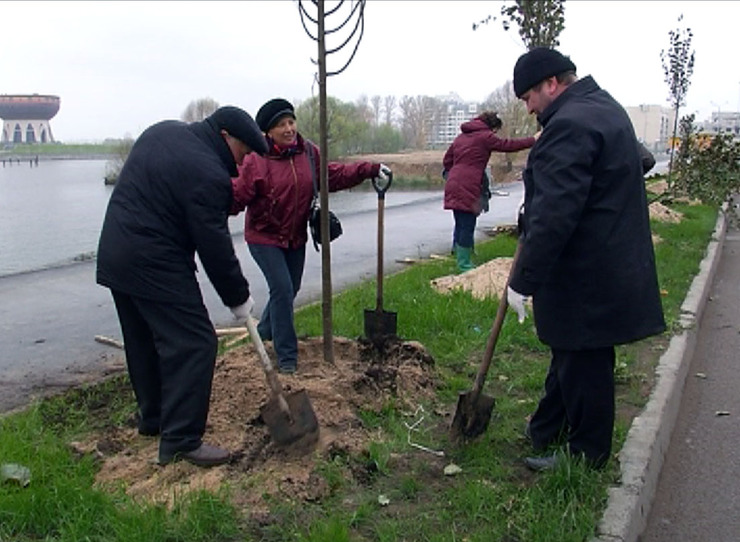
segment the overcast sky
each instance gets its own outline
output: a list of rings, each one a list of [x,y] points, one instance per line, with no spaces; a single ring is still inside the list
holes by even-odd
[[[0,1],[0,94],[53,94],[61,97],[61,109],[51,123],[54,138],[62,142],[91,141],[137,135],[149,125],[165,118],[179,118],[190,101],[209,96],[222,105],[238,105],[254,115],[261,104],[277,95],[296,102],[319,93],[314,81],[317,47],[302,27],[296,0],[264,1],[68,2]],[[669,105],[660,52],[669,46],[669,29],[691,27],[697,61],[683,114],[694,112],[701,121],[715,111],[740,110],[740,63],[734,57],[740,1],[602,1],[568,0],[565,4],[565,25],[559,49],[576,63],[580,77],[590,74],[624,106],[647,104]],[[328,79],[327,94],[351,102],[363,95],[436,95],[455,92],[466,100],[480,102],[511,78],[514,62],[525,50],[515,31],[503,32],[499,19],[473,32],[472,23],[499,13],[501,2],[367,0],[365,12],[365,32],[355,57],[344,72]],[[347,54],[331,55],[327,68],[337,70],[346,60]],[[327,27],[335,26],[347,11],[328,19]],[[327,0],[327,9],[337,4]]]

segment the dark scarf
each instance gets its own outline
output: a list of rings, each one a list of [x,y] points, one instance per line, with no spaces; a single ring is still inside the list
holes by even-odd
[[[304,141],[301,135],[297,134],[296,140],[293,144],[286,146],[277,145],[270,136],[266,136],[267,142],[270,150],[268,155],[278,158],[288,158],[297,154],[304,152]]]

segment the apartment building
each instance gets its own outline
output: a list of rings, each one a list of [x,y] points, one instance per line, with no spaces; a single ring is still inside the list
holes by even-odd
[[[434,98],[438,106],[435,111],[430,112],[428,119],[427,148],[434,149],[447,148],[460,132],[460,125],[476,116],[479,111],[479,104],[472,102],[465,102],[454,92],[447,95]]]
[[[664,106],[651,104],[642,104],[638,106],[625,107],[633,126],[637,137],[652,152],[665,150],[668,146],[670,138],[673,132],[675,113],[672,109]]]

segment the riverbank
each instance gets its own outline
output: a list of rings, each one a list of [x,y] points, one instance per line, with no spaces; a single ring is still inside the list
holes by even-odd
[[[36,165],[40,162],[45,161],[68,160],[108,160],[113,158],[113,154],[97,153],[91,153],[89,154],[71,154],[47,155],[8,155],[0,154],[0,161],[3,167],[21,166],[28,165]]]
[[[18,144],[6,143],[0,151],[0,161],[26,163],[29,159],[48,160],[66,160],[73,159],[86,160],[109,159],[118,154],[122,141],[112,140],[101,143],[76,143],[72,144],[58,143]]]

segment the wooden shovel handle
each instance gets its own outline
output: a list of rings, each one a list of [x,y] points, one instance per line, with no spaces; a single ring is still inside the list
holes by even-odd
[[[515,251],[506,284],[501,295],[499,304],[489,337],[488,338],[482,364],[479,368],[471,393],[471,397],[473,402],[477,401],[483,387],[490,366],[497,341],[505,318],[508,305],[507,293],[509,283],[513,275],[521,250],[522,241],[519,241]]]
[[[378,215],[377,238],[377,249],[378,253],[377,258],[376,298],[376,310],[379,315],[383,312],[383,290],[384,268],[384,198],[378,197]]]

